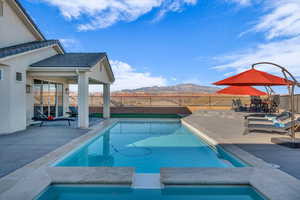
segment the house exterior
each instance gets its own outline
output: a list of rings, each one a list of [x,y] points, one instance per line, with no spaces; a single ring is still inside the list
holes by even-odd
[[[58,40],[47,40],[17,0],[0,0],[0,134],[7,134],[26,129],[36,115],[41,112],[46,115],[55,117],[64,116],[69,108],[68,100],[69,84],[78,84],[78,126],[86,129],[89,125],[88,117],[89,113],[88,108],[88,84],[103,84],[104,107],[104,117],[108,118],[110,115],[110,86],[114,81],[114,76],[108,59],[106,53],[70,53],[66,52]]]

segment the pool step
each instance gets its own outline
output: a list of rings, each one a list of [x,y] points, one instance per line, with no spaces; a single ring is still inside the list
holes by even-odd
[[[158,189],[162,187],[161,185],[160,178],[160,174],[158,173],[146,173],[148,174],[141,173],[137,173],[134,175],[132,187],[134,188],[145,189]]]

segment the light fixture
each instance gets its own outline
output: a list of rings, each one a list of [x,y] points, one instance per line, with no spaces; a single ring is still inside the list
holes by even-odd
[[[31,85],[28,85],[27,83],[26,88],[26,92],[27,94],[31,93]]]
[[[65,94],[67,94],[68,96],[69,92],[69,88],[65,88]]]

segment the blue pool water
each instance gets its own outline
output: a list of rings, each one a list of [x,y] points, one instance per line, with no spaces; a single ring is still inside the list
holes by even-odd
[[[253,189],[249,186],[209,186],[187,187],[173,187],[162,189],[133,189],[125,187],[108,187],[86,186],[55,186],[50,186],[47,190],[38,197],[37,196],[37,200],[97,200],[101,199],[110,200],[141,200],[139,199],[148,200],[216,200],[264,200],[264,198]]]
[[[245,165],[240,161],[223,151],[218,152],[203,141],[197,136],[193,134],[179,122],[163,122],[147,121],[143,122],[135,121],[119,122],[102,135],[97,137],[74,152],[55,165],[56,166],[108,166],[131,167],[135,167],[137,173],[158,173],[161,167],[219,167],[223,168],[228,167],[240,167]],[[223,161],[225,157],[228,161]]]

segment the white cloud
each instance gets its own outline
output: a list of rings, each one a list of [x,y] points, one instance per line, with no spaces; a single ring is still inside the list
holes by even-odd
[[[247,6],[251,5],[252,1],[253,0],[227,0],[225,1],[230,2],[238,4],[242,6]]]
[[[223,61],[224,64],[219,65],[213,68],[220,70],[230,69],[239,72],[250,68],[251,64],[258,62],[265,61],[275,62],[276,63],[286,67],[293,73],[298,76],[300,75],[300,62],[299,58],[300,46],[300,36],[276,42],[271,42],[266,44],[262,44],[252,49],[249,49],[245,52],[234,53],[230,55],[219,57],[219,61]],[[274,71],[274,68],[267,67],[263,69],[274,72],[278,72],[278,70]]]
[[[160,18],[168,12],[174,12],[181,11],[185,5],[193,5],[197,3],[197,0],[39,0],[50,4],[59,8],[63,16],[70,20],[74,19],[78,19],[83,16],[88,17],[90,22],[78,25],[78,29],[82,31],[99,29],[108,27],[120,21],[133,21],[145,14],[149,12],[154,8],[162,7],[158,15]]]
[[[70,38],[63,38],[59,39],[59,40],[65,48],[66,48],[73,51],[79,50],[81,45],[80,46],[80,41],[76,40],[78,39]]]
[[[231,53],[225,56],[220,56],[218,59],[221,64],[213,68],[220,70],[231,70],[231,72],[240,72],[246,69],[249,69],[251,64],[263,61],[267,61],[276,63],[288,68],[295,76],[300,76],[300,62],[299,58],[300,48],[300,0],[265,0],[263,5],[265,14],[260,18],[250,31],[251,32],[253,31],[263,33],[265,36],[266,41],[250,49],[238,52]],[[262,69],[280,74],[279,70],[273,70],[277,68],[263,66]]]
[[[168,12],[181,12],[185,4],[191,5],[195,5],[197,2],[197,0],[166,0],[162,5],[162,7],[154,20],[154,21],[158,21],[164,17]]]
[[[119,91],[125,89],[135,89],[143,87],[160,86],[165,86],[167,85],[167,81],[164,77],[151,75],[149,72],[139,72],[135,70],[132,66],[124,62],[115,60],[110,60],[110,63],[116,80],[115,81],[111,86],[111,90],[114,91]],[[89,88],[89,92],[91,93],[98,92],[102,92],[102,86],[100,85],[90,85]],[[78,88],[77,85],[70,85],[70,91],[75,92],[77,92]]]
[[[275,1],[271,0],[268,0],[266,3],[269,13],[265,15],[260,19],[258,24],[252,29],[258,32],[265,32],[267,40],[273,39],[279,37],[284,37],[295,36],[300,35],[300,0],[279,0]]]
[[[126,89],[134,89],[142,87],[160,86],[164,86],[167,85],[167,81],[164,77],[151,75],[149,72],[140,72],[136,71],[133,67],[128,64],[124,62],[113,60],[110,61],[115,77],[116,81],[115,82],[112,86],[112,90],[114,91]]]

